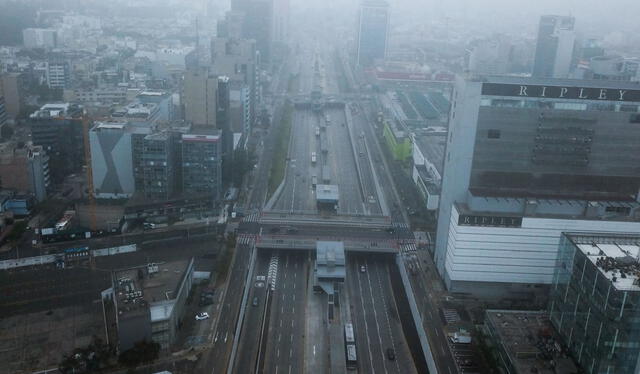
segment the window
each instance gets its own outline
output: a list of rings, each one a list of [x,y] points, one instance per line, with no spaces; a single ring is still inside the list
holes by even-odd
[[[499,139],[501,138],[501,134],[500,130],[495,129],[491,129],[489,130],[488,131],[488,138],[491,139]]]

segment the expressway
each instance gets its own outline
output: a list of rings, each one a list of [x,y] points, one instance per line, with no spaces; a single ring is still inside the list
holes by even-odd
[[[278,256],[278,268],[274,291],[272,297],[264,366],[264,372],[276,374],[283,373],[302,373],[304,364],[305,340],[304,334],[305,328],[308,271],[309,263],[307,253],[284,253]]]
[[[265,310],[265,303],[268,285],[260,277],[265,276],[265,281],[269,271],[270,259],[270,254],[266,251],[260,251],[258,253],[255,267],[251,277],[252,282],[249,286],[248,304],[245,310],[245,318],[239,340],[238,350],[233,371],[235,373],[249,373],[254,372],[255,368],[256,358],[258,354],[261,326]],[[252,304],[255,298],[257,301],[257,305]]]
[[[395,266],[394,262],[387,257],[364,255],[349,255],[348,259],[347,280],[348,295],[356,337],[357,354],[359,363],[359,373],[399,373],[417,373],[403,334],[396,307],[392,289],[390,284],[388,266]],[[387,356],[387,349],[393,349],[395,353],[395,360],[389,360]],[[364,272],[360,269],[364,265]]]

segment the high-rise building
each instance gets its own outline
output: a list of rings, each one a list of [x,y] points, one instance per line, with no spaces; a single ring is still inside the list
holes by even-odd
[[[142,178],[136,176],[136,180],[141,179],[143,184],[142,191],[145,197],[152,200],[166,200],[174,196],[178,191],[177,181],[180,165],[178,164],[180,155],[177,151],[177,144],[176,135],[170,131],[164,131],[151,134],[145,136],[142,141],[143,150],[140,161],[141,165],[137,167],[138,172],[142,174]]]
[[[182,134],[181,138],[182,186],[182,190],[185,195],[193,196],[204,195],[212,197],[218,202],[221,196],[222,182],[222,144],[220,131],[206,128],[195,128],[188,134]]]
[[[500,74],[504,74],[508,72],[510,68],[511,50],[511,44],[509,40],[506,36],[499,35],[490,39],[482,39],[474,41],[468,50],[468,61],[467,63],[468,71],[473,74],[487,74],[491,75]]]
[[[67,87],[70,81],[71,76],[69,62],[59,59],[53,59],[47,62],[46,67],[46,81],[49,88],[56,89],[63,89]]]
[[[10,118],[15,119],[20,113],[23,97],[23,81],[21,73],[5,73],[0,78],[0,96],[5,96],[6,112]]]
[[[388,33],[390,14],[389,6],[387,2],[383,0],[366,0],[360,5],[359,14],[357,36],[357,49],[356,53],[357,65],[365,67],[373,65],[376,60],[385,59],[387,51]]]
[[[256,43],[256,48],[260,54],[260,62],[265,65],[271,64],[274,35],[274,0],[249,0],[244,11],[245,17],[242,29],[244,39],[254,39]]]
[[[640,232],[640,223],[638,195],[640,188],[640,92],[634,84],[606,81],[561,80],[508,77],[486,77],[480,80],[457,80],[449,127],[439,208],[435,262],[449,289],[464,292],[510,292],[523,294],[550,286],[555,267],[557,245],[562,231]]]
[[[533,70],[533,76],[540,78],[568,78],[573,58],[576,35],[574,29],[574,25],[575,21],[574,17],[568,16],[545,15],[540,18]]]
[[[196,70],[189,70],[185,72],[184,81],[184,90],[182,100],[184,107],[185,120],[196,126],[204,126],[214,128],[216,127],[216,105],[217,97],[218,77],[207,67],[200,67]]]
[[[604,373],[631,374],[640,372],[640,275],[640,237],[637,230],[633,234],[615,235],[608,233],[564,233],[560,240],[556,270],[553,280],[548,307],[550,314],[550,319],[574,358],[579,362],[584,372],[593,374]]]
[[[57,33],[55,29],[28,28],[23,30],[23,43],[26,48],[53,48],[57,47]]]
[[[110,121],[112,122],[97,122],[89,133],[94,191],[96,198],[127,198],[133,195],[136,186],[134,177],[132,139],[134,134],[144,135],[151,133],[151,128],[143,126],[134,126],[126,122]]]
[[[37,111],[30,115],[29,121],[33,145],[41,145],[50,157],[49,164],[52,183],[56,184],[62,182],[65,177],[73,173],[80,172],[84,163],[83,126],[82,120],[83,108],[69,103],[45,104]]]
[[[255,120],[257,107],[260,100],[259,80],[258,76],[259,56],[256,50],[254,41],[230,38],[214,38],[211,43],[212,69],[216,74],[225,76],[229,78],[230,102],[232,109],[230,126],[233,132],[248,132]],[[245,117],[248,110],[249,118]]]

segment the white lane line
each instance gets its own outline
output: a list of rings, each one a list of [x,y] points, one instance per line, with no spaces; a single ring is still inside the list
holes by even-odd
[[[275,373],[277,374],[278,372],[278,365],[276,365],[275,368]]]
[[[284,314],[283,310],[283,306],[281,306],[281,314]]]
[[[217,331],[215,337],[214,342],[217,342],[218,338],[219,331],[218,333]]]
[[[376,302],[373,295],[370,272],[367,270],[366,275],[369,286],[369,292],[373,306],[374,322],[375,320],[376,329],[378,336],[379,346],[381,351],[384,371],[386,373],[388,373],[386,366],[386,360],[384,356],[383,350],[383,346],[380,329],[381,330],[378,320],[377,311],[375,306]],[[365,263],[366,269],[370,267],[365,259]]]
[[[280,323],[280,327],[282,327],[283,322],[281,318]]]
[[[225,335],[224,341],[226,344],[228,337],[228,331]]]
[[[292,314],[295,314],[295,307],[292,307]]]
[[[297,295],[293,294],[293,300],[295,303],[296,296]]]
[[[290,348],[290,354],[289,356],[291,359],[292,355],[292,348]]]
[[[294,320],[292,320],[291,322],[291,326],[293,329],[294,325]]]
[[[280,351],[278,347],[277,352],[277,357],[279,357],[279,355]]]
[[[288,373],[291,374],[292,367],[290,366],[292,365],[289,365],[289,369]]]
[[[316,345],[313,345],[313,354],[315,357],[316,353]]]
[[[437,328],[435,329],[434,330],[436,334],[436,336],[440,337],[439,336],[438,329]]]
[[[294,282],[293,287],[294,290],[296,288],[296,284]]]
[[[368,344],[366,344],[369,354],[370,359],[369,364],[371,368],[371,372],[374,374],[376,373],[375,369],[373,365],[373,355],[371,349],[371,338],[370,338],[368,325],[366,322],[366,318],[364,304],[364,299],[362,293],[362,286],[359,272],[356,278],[358,279],[357,286],[357,292],[356,294],[360,296],[360,305],[362,309],[362,313],[361,315],[363,319],[363,323],[364,325]],[[356,268],[360,267],[357,263]]]
[[[278,342],[282,341],[281,340],[281,334],[279,334],[278,337]]]
[[[293,342],[293,334],[290,334],[290,341]]]

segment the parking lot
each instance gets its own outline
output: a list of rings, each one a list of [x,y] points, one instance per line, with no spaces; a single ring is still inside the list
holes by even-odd
[[[63,356],[70,353],[74,348],[87,346],[95,335],[105,341],[105,332],[102,315],[101,303],[94,303],[81,306],[71,306],[45,311],[14,316],[0,319],[0,370],[0,374],[30,373],[57,367]]]

